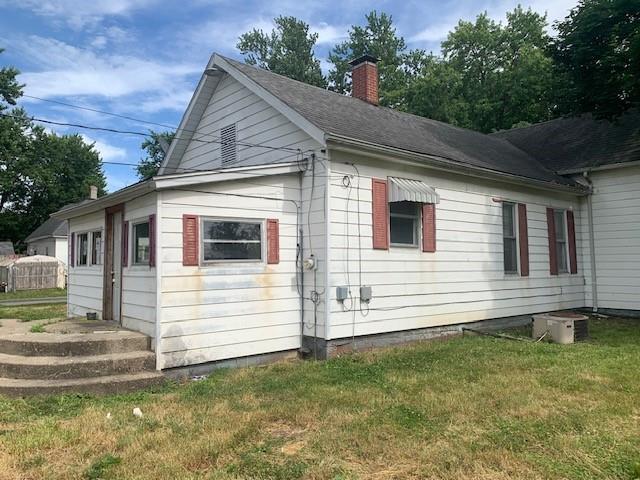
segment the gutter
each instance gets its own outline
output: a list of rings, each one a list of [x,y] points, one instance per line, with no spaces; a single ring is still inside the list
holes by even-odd
[[[334,142],[333,148],[353,153],[361,153],[364,148],[371,154],[383,159],[420,167],[425,167],[425,163],[431,168],[448,172],[454,171],[465,175],[482,178],[491,178],[515,184],[547,190],[564,192],[580,196],[588,195],[588,191],[584,187],[558,184],[529,178],[476,166],[464,165],[449,159],[426,154],[417,153],[391,147],[376,144],[334,134],[329,134],[326,142]]]
[[[592,312],[598,312],[598,301],[597,278],[596,264],[595,243],[594,233],[593,210],[592,204],[593,190],[593,183],[589,177],[589,173],[586,169],[583,173],[583,177],[589,186],[589,194],[587,197],[587,210],[589,234],[590,263],[592,288]]]
[[[580,174],[587,174],[591,172],[597,171],[608,170],[627,167],[640,166],[640,160],[636,161],[622,162],[604,165],[592,167],[561,170],[557,172],[559,175]]]

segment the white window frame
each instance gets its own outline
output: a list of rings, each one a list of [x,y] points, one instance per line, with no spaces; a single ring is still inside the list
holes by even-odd
[[[503,270],[505,275],[510,276],[520,275],[520,259],[519,244],[520,240],[519,238],[518,219],[517,204],[513,202],[502,202],[502,217],[503,225],[502,232],[503,254]],[[504,254],[505,248],[505,239],[507,238],[515,240],[516,264],[516,269],[512,271],[506,270]],[[504,223],[505,205],[510,205],[512,208],[513,237],[504,237]]]
[[[91,230],[90,243],[90,256],[89,260],[91,266],[101,266],[103,262],[103,253],[104,237],[102,229],[97,229],[92,231]],[[95,234],[100,233],[101,242],[100,243],[100,248],[98,254],[98,262],[94,264],[93,258],[94,246]]]
[[[136,246],[136,237],[135,239],[136,226],[144,224],[150,224],[148,217],[138,219],[130,221],[131,227],[130,236],[130,244],[131,266],[134,267],[146,267],[150,266],[150,259],[145,262],[136,262],[136,257],[137,253]],[[149,228],[149,234],[149,249],[151,249],[151,233]]]
[[[75,247],[76,251],[75,262],[75,267],[90,267],[90,240],[91,236],[89,231],[84,231],[82,232],[76,232],[75,237],[76,235],[76,243]],[[80,239],[81,236],[87,236],[87,255],[85,263],[80,263],[81,242]]]
[[[266,237],[265,235],[266,223],[265,219],[236,218],[220,217],[201,217],[199,228],[199,257],[200,265],[206,266],[217,265],[224,263],[235,263],[258,264],[265,263],[266,259]],[[217,243],[213,240],[204,238],[205,228],[205,222],[234,222],[256,224],[260,225],[260,259],[223,259],[205,260],[204,255],[204,243]],[[229,241],[226,243],[259,243],[256,241]]]
[[[556,261],[558,274],[569,274],[569,262],[568,239],[567,214],[565,209],[554,209],[555,243],[554,247],[556,250]],[[559,242],[559,231],[558,226],[555,221],[558,213],[562,219],[562,228],[563,240]],[[558,244],[563,244],[564,256],[565,261],[563,266],[561,263],[559,254],[558,256]]]
[[[419,248],[421,239],[420,233],[421,231],[420,226],[422,218],[421,217],[421,209],[419,209],[419,203],[415,202],[406,202],[414,204],[416,212],[414,216],[406,214],[394,213],[391,212],[391,207],[392,203],[400,203],[398,202],[388,202],[389,220],[389,245],[393,247],[408,248]],[[414,222],[413,229],[414,244],[402,243],[395,243],[391,242],[391,217],[413,219]]]

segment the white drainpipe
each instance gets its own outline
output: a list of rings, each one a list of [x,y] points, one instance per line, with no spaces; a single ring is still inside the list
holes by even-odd
[[[593,192],[593,184],[589,176],[589,172],[584,170],[583,175],[590,188],[587,198],[587,208],[589,232],[590,265],[591,265],[592,296],[592,311],[597,313],[598,309],[597,277],[596,268],[595,240],[594,237],[593,212],[592,202]]]

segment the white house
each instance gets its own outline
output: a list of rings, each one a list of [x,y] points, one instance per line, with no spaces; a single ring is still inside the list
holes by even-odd
[[[210,367],[218,362],[258,362],[301,351],[329,357],[345,346],[376,345],[452,332],[473,321],[497,325],[520,321],[532,313],[593,306],[596,290],[599,308],[638,310],[637,295],[640,277],[634,270],[613,268],[616,246],[624,247],[630,261],[640,261],[638,230],[612,221],[611,208],[627,208],[625,201],[635,202],[625,215],[636,215],[640,188],[640,168],[636,165],[600,173],[589,167],[587,179],[580,174],[561,175],[509,139],[486,135],[378,106],[376,60],[367,56],[353,62],[353,97],[340,96],[215,54],[207,65],[158,176],[93,201],[63,209],[54,216],[69,221],[71,252],[69,275],[69,316],[90,312],[151,336],[158,369]],[[615,282],[623,286],[613,298],[607,293]],[[624,241],[608,242],[616,233],[629,234]],[[629,189],[620,188],[614,179],[628,179]],[[591,268],[591,252],[596,258],[597,278]]]
[[[30,234],[26,239],[28,255],[42,255],[54,257],[61,261],[67,266],[68,260],[68,228],[67,221],[50,217]]]

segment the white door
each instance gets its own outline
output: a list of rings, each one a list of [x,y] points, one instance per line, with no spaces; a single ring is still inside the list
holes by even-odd
[[[112,288],[112,320],[120,323],[121,319],[121,299],[122,277],[122,212],[115,212],[113,215],[113,234],[112,239],[113,243],[112,252],[113,250],[112,270],[111,274],[113,287]]]

